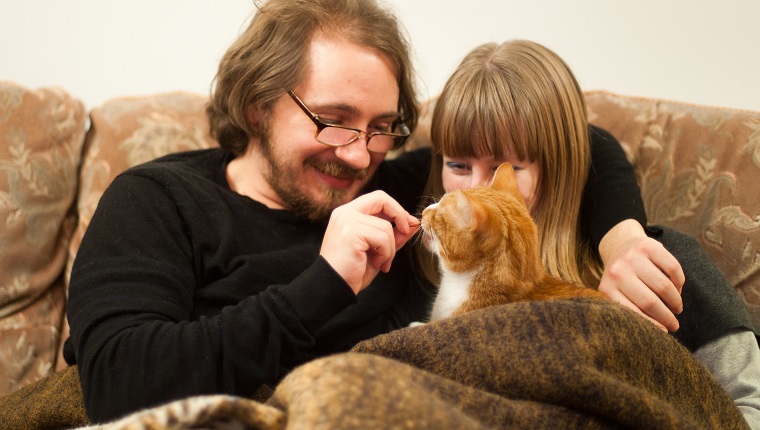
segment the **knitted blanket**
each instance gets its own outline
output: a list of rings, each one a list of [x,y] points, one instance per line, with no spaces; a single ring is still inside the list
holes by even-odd
[[[430,324],[400,330],[359,343],[352,351],[312,361],[294,370],[277,386],[272,396],[264,403],[232,396],[200,396],[139,412],[118,421],[88,428],[103,430],[131,428],[220,428],[233,422],[249,429],[302,429],[439,428],[454,429],[487,428],[656,428],[660,429],[747,428],[739,410],[707,370],[681,345],[646,320],[614,303],[593,299],[573,299],[547,302],[529,302],[489,308]],[[12,423],[11,428],[22,428],[0,415],[0,422]],[[0,402],[2,412],[8,404]]]

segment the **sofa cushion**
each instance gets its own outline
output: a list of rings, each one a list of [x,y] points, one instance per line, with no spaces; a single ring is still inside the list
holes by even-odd
[[[65,293],[62,275],[66,259],[68,240],[75,225],[75,214],[71,210],[77,186],[77,176],[85,130],[85,108],[81,102],[64,91],[56,88],[29,89],[11,82],[0,82],[0,224],[0,342],[0,393],[4,393],[45,376],[54,369],[65,303]]]
[[[760,322],[760,193],[757,186],[760,181],[760,112],[689,104],[658,99],[625,96],[603,91],[586,92],[590,121],[606,129],[619,139],[634,167],[650,223],[670,226],[698,238],[702,246],[744,299],[754,319]]]

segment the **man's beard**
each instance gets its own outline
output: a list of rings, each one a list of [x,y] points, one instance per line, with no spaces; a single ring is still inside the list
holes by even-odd
[[[338,160],[325,161],[313,156],[306,158],[301,166],[290,166],[285,159],[274,154],[270,138],[266,132],[261,135],[260,150],[269,167],[268,172],[265,172],[265,177],[269,184],[281,199],[285,207],[293,212],[298,216],[317,221],[326,220],[334,209],[354,198],[350,191],[346,189],[340,189],[324,186],[321,191],[323,199],[317,200],[299,187],[299,173],[305,169],[311,167],[322,173],[332,176],[345,179],[362,180],[368,176],[368,169],[355,170]]]

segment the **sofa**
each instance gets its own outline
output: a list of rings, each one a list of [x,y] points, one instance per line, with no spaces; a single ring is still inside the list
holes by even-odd
[[[127,168],[171,152],[203,148],[216,145],[209,136],[204,110],[207,95],[179,92],[113,99],[88,110],[80,99],[61,88],[28,88],[13,82],[0,82],[0,220],[3,224],[0,233],[0,394],[11,392],[66,367],[60,351],[68,332],[65,314],[68,279],[77,248],[105,188],[117,174]],[[619,139],[635,169],[650,222],[671,226],[696,237],[742,297],[753,318],[760,322],[760,194],[757,183],[760,179],[760,112],[617,94],[607,91],[586,91],[590,122],[605,128]],[[424,105],[421,121],[407,148],[429,145],[430,101]]]

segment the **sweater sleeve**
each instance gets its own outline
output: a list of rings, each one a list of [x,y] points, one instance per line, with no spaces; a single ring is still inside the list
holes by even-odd
[[[591,154],[591,165],[581,204],[581,221],[583,229],[587,232],[594,246],[598,247],[602,239],[616,224],[627,219],[633,219],[646,226],[647,218],[640,190],[636,182],[633,167],[627,158],[619,142],[607,131],[595,126],[590,126]]]
[[[288,370],[306,359],[315,342],[314,333],[329,319],[356,301],[356,296],[321,256],[289,284],[273,285],[217,312],[198,312],[197,286],[201,285],[197,252],[192,242],[197,239],[187,231],[187,222],[177,209],[177,201],[162,186],[147,178],[122,175],[105,192],[80,247],[72,272],[68,311],[69,323],[87,411],[92,423],[111,420],[126,413],[192,395],[222,393],[250,396],[260,385],[274,383]],[[217,296],[202,298],[207,302],[226,299]],[[222,279],[232,288],[241,288],[237,283]],[[225,288],[218,288],[216,294],[224,294]]]

